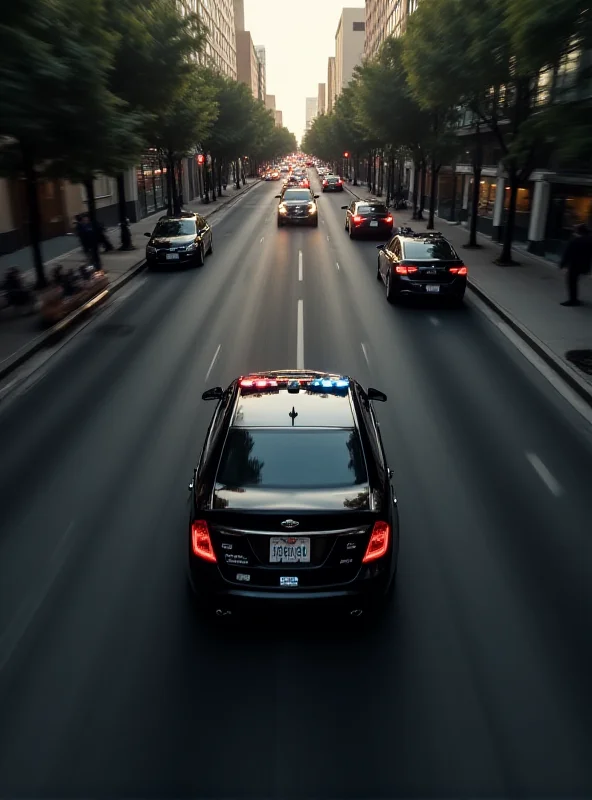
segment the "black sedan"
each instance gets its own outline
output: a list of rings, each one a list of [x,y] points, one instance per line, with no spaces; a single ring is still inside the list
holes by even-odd
[[[385,282],[387,301],[394,303],[405,297],[446,298],[457,304],[461,304],[466,290],[468,269],[450,243],[440,233],[416,233],[409,229],[398,229],[398,231],[386,245],[379,245],[377,279]]]
[[[179,266],[203,266],[206,255],[213,253],[213,240],[212,229],[208,222],[198,214],[187,214],[176,217],[164,217],[159,220],[152,234],[145,234],[150,240],[146,248],[146,260],[149,268]]]
[[[343,180],[339,176],[331,175],[327,175],[323,178],[322,185],[322,192],[337,191],[343,192],[344,190]]]
[[[386,396],[373,388],[366,391],[355,381],[345,376],[307,371],[290,370],[250,374],[234,380],[227,389],[217,387],[204,393],[203,399],[217,402],[200,458],[189,487],[191,506],[187,543],[189,581],[199,608],[223,617],[250,603],[254,606],[336,604],[354,616],[382,608],[394,586],[399,540],[399,523],[395,497],[372,401],[386,401]]]
[[[371,235],[389,239],[392,234],[393,224],[393,216],[385,205],[376,200],[369,199],[365,201],[353,200],[349,206],[342,206],[342,210],[346,210],[345,223],[345,229],[351,238]]]
[[[318,227],[318,211],[316,201],[319,195],[314,195],[310,189],[286,187],[281,194],[276,196],[280,201],[278,205],[277,220],[277,226],[281,227],[287,224],[306,225],[314,227]]]

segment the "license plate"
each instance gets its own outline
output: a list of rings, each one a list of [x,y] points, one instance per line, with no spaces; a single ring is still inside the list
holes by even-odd
[[[439,285],[427,285],[426,287],[426,291],[428,292],[437,293],[441,290]]]
[[[376,221],[371,221],[370,223],[370,227],[378,227],[378,222]]]
[[[179,254],[177,253],[167,253],[166,256],[166,260],[179,260]]]
[[[310,537],[271,537],[270,544],[270,563],[310,563]]]

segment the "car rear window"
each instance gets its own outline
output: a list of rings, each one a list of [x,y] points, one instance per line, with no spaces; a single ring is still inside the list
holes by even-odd
[[[353,486],[368,483],[364,457],[357,431],[353,429],[335,429],[331,430],[315,429],[246,429],[234,427],[229,430],[216,481],[223,488],[238,490],[243,487],[278,488],[324,488]]]
[[[312,200],[310,192],[307,190],[302,191],[296,190],[289,190],[284,193],[283,197],[283,201],[288,201],[309,202]]]
[[[404,259],[426,259],[443,260],[458,259],[458,255],[446,240],[443,239],[434,241],[408,241],[404,242]]]
[[[388,211],[385,205],[379,204],[362,204],[357,207],[357,212],[361,215],[378,214],[383,215],[387,215]]]
[[[191,235],[196,233],[196,225],[194,219],[188,220],[163,220],[158,222],[155,228],[153,236],[157,236],[172,237],[186,235]]]

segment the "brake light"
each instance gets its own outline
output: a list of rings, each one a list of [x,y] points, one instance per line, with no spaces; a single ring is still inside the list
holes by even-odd
[[[342,180],[338,180],[337,183],[337,185],[342,185],[343,183],[343,181]]]
[[[393,217],[389,215],[389,216],[386,217],[384,221],[387,223],[392,223],[393,221]]]
[[[213,549],[208,527],[207,522],[203,520],[197,520],[192,522],[192,546],[193,554],[198,557],[211,563],[216,563],[217,559]]]
[[[362,221],[362,217],[359,215],[354,215],[353,218],[352,218],[355,223],[359,223]]]
[[[395,273],[405,275],[412,273],[418,272],[418,266],[412,266],[400,264],[395,266]]]
[[[384,556],[387,552],[390,540],[390,528],[389,524],[383,521],[377,521],[374,525],[363,561],[362,563],[367,563]]]
[[[323,182],[323,185],[326,186],[328,185],[328,180],[325,179]]]
[[[456,267],[451,267],[449,270],[451,273],[461,275],[467,275],[468,271],[467,267],[463,265],[464,266]]]

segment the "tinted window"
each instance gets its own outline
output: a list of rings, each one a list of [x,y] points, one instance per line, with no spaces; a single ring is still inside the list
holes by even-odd
[[[379,204],[360,204],[357,209],[357,213],[361,215],[378,214],[383,215],[387,215],[388,211],[385,205]]]
[[[196,225],[194,219],[188,219],[184,220],[163,220],[158,222],[154,231],[154,236],[165,237],[172,237],[186,235],[191,235],[196,233]]]
[[[285,488],[323,488],[359,485],[368,482],[364,458],[358,434],[355,430],[340,429],[328,430],[277,429],[273,430],[230,428],[217,477],[217,483],[228,488],[254,487]]]
[[[353,31],[365,31],[365,22],[361,21],[354,21],[353,24]]]
[[[458,255],[445,239],[430,241],[405,241],[404,246],[404,253],[405,259],[431,259],[435,260],[442,259],[458,259]]]
[[[307,190],[289,190],[284,193],[283,198],[284,201],[310,202],[312,198],[310,192]]]

